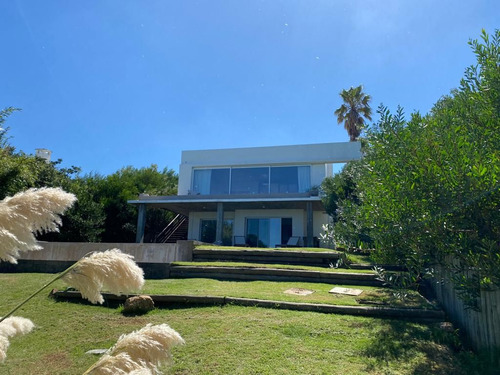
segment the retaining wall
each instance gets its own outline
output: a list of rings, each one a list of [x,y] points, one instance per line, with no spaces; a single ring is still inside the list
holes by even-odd
[[[173,244],[139,243],[87,243],[65,242],[38,242],[44,248],[39,251],[22,252],[17,265],[4,262],[0,262],[0,272],[41,272],[54,273],[61,272],[86,254],[93,251],[103,251],[108,249],[117,248],[123,252],[134,256],[135,260],[144,271],[146,278],[169,278],[170,263],[177,261],[191,261],[193,256],[194,241],[179,241]]]

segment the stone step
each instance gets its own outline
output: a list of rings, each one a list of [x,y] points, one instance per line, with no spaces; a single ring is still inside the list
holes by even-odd
[[[376,274],[360,273],[330,272],[326,272],[306,270],[300,270],[269,268],[235,267],[207,266],[185,266],[171,265],[170,270],[170,278],[208,278],[220,280],[247,280],[312,282],[332,284],[350,285],[383,286],[383,283],[376,279]]]
[[[332,264],[334,264],[345,255],[341,253],[327,252],[311,252],[291,251],[269,250],[203,250],[195,249],[193,252],[193,261],[205,262],[208,261],[222,261],[239,262],[256,263],[277,264],[308,265],[328,267]]]

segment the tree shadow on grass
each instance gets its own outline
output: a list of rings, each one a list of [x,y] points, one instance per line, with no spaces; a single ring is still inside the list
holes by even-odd
[[[371,360],[367,367],[367,371],[375,371],[382,368],[391,368],[395,362],[407,368],[409,374],[419,375],[428,374],[466,374],[470,375],[477,374],[498,374],[496,369],[489,368],[485,362],[470,352],[464,350],[457,332],[451,332],[443,330],[435,323],[426,324],[395,320],[381,320],[367,324],[372,333],[372,339],[362,353]]]

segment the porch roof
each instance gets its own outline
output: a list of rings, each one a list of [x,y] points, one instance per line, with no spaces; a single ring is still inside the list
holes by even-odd
[[[294,194],[286,194],[232,195],[189,195],[167,196],[154,196],[142,195],[136,200],[131,200],[127,202],[135,205],[144,204],[148,207],[155,208],[162,208],[173,212],[182,214],[187,216],[191,212],[213,212],[217,211],[217,203],[223,203],[224,211],[231,211],[243,209],[307,209],[307,202],[311,202],[313,211],[325,211],[320,197],[316,196],[312,196],[308,193],[296,193]]]

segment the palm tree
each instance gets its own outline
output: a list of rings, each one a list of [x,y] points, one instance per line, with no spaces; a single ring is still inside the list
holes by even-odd
[[[364,126],[366,119],[371,121],[371,108],[369,104],[371,96],[362,92],[362,85],[354,88],[352,87],[348,90],[343,89],[340,93],[344,103],[333,113],[337,116],[338,124],[344,123],[344,128],[346,129],[351,141],[356,141],[360,134]]]

